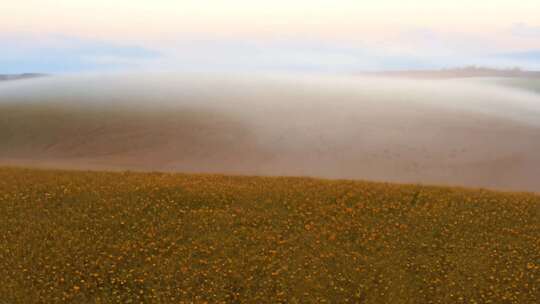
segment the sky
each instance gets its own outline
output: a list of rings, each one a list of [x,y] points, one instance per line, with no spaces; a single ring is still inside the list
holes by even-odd
[[[0,73],[36,72],[55,73],[72,73],[88,71],[153,69],[190,70],[290,70],[333,72],[372,70],[428,69],[472,65],[479,65],[503,68],[517,66],[530,69],[540,69],[540,0],[379,0],[375,1],[353,0],[279,0],[265,1],[249,0],[26,0],[8,1],[0,1]]]

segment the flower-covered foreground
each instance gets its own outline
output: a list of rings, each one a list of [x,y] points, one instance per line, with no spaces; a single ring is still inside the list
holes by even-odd
[[[529,194],[509,194],[477,190],[346,181],[331,181],[303,178],[273,178],[175,174],[74,172],[16,169],[0,169],[0,303],[280,303],[540,303],[540,197]]]

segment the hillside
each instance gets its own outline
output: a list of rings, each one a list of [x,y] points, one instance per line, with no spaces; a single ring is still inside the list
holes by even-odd
[[[18,80],[36,78],[40,77],[44,77],[46,76],[45,74],[33,73],[26,73],[22,74],[0,74],[0,81]]]
[[[463,189],[302,178],[272,178],[205,175],[47,171],[0,168],[0,299],[7,303],[107,302],[198,303],[454,303],[539,303],[540,297],[540,197],[527,194],[515,194]]]
[[[517,78],[540,79],[540,71],[529,71],[518,69],[500,69],[476,67],[466,67],[464,68],[454,68],[435,70],[385,71],[379,72],[365,73],[370,75],[388,77],[402,77],[407,78],[430,79],[466,78]]]
[[[227,79],[206,77],[149,75],[145,77],[129,75],[115,76],[101,76],[45,78],[29,81],[3,83],[0,88],[0,164],[72,169],[157,171],[364,179],[380,181],[485,187],[503,190],[540,192],[540,140],[540,95],[530,93],[540,86],[538,81],[505,84],[499,79],[412,80],[408,79],[365,78],[234,77]]]

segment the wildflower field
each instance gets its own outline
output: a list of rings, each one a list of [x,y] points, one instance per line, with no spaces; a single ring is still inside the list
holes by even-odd
[[[0,168],[0,303],[356,303],[540,303],[540,197],[530,194],[508,194],[481,190],[300,178],[280,178],[144,173],[75,172]]]

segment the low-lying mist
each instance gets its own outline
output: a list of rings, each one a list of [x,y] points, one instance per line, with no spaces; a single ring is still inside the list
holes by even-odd
[[[119,169],[271,175],[294,175],[488,187],[502,189],[540,191],[540,95],[534,92],[540,87],[539,82],[529,81],[527,87],[503,84],[497,79],[449,79],[429,80],[352,76],[274,75],[223,75],[142,73],[124,74],[62,76],[2,83],[0,89],[0,164],[92,169]]]

